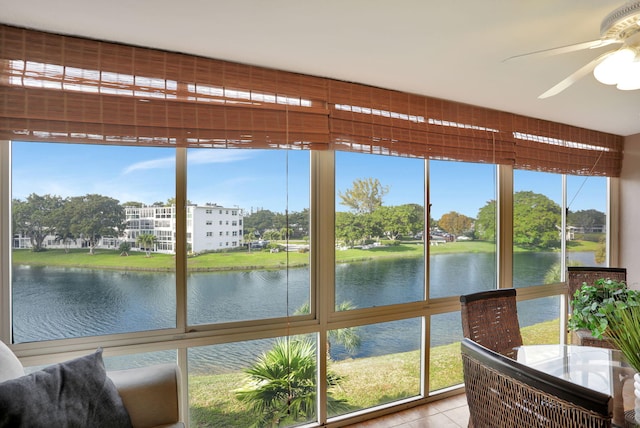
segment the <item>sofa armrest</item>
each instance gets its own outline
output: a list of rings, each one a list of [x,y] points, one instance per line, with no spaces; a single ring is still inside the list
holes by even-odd
[[[128,412],[134,428],[145,428],[161,426],[166,427],[184,427],[179,418],[179,394],[180,372],[177,364],[161,364],[147,367],[123,370],[109,371],[108,376],[114,383]]]

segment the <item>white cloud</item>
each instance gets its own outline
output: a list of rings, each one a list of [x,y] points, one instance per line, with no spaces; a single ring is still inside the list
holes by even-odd
[[[163,158],[145,161],[135,163],[131,165],[124,169],[123,175],[128,174],[132,172],[140,170],[159,169],[163,169],[170,168],[175,166],[175,157],[166,157],[168,158]]]
[[[205,149],[193,150],[188,151],[188,163],[193,164],[229,163],[241,161],[245,160],[251,157],[249,151],[250,150],[227,150]]]
[[[201,150],[188,151],[188,163],[193,164],[231,163],[245,160],[251,157],[246,150],[226,150],[205,149]],[[162,158],[139,162],[133,164],[125,168],[122,173],[124,175],[140,170],[160,169],[173,168],[175,165],[175,157]]]

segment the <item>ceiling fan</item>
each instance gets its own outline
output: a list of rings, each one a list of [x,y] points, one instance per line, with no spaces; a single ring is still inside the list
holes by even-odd
[[[514,56],[506,59],[505,61],[535,55],[557,55],[587,49],[593,49],[615,44],[623,44],[618,49],[612,50],[600,55],[539,96],[540,99],[551,97],[561,92],[583,77],[593,71],[595,77],[599,82],[609,85],[616,85],[619,90],[633,90],[640,89],[640,1],[629,1],[622,6],[614,10],[603,19],[600,29],[600,39],[571,45],[537,51]]]

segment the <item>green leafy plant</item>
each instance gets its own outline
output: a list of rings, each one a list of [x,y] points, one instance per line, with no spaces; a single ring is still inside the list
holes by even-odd
[[[615,309],[625,309],[630,301],[636,302],[640,301],[640,294],[635,290],[629,289],[625,282],[608,279],[598,279],[593,285],[583,284],[581,288],[576,291],[571,302],[572,310],[572,314],[568,323],[568,328],[571,330],[588,329],[595,338],[602,338],[607,330],[609,322],[607,315]]]
[[[273,348],[259,357],[253,366],[245,370],[246,378],[244,387],[235,391],[236,398],[247,405],[255,418],[252,427],[278,427],[311,420],[315,414],[317,372],[316,367],[317,355],[315,346],[309,339],[297,339],[287,340],[279,339]],[[334,398],[332,394],[328,392],[327,405],[330,411],[346,411],[349,407],[345,401]],[[343,378],[328,370],[326,377],[328,390],[339,386]]]
[[[611,311],[607,312],[606,317],[608,323],[608,327],[607,335],[609,339],[623,354],[631,366],[638,372],[640,372],[640,305],[637,300],[632,300],[623,305],[616,305]]]

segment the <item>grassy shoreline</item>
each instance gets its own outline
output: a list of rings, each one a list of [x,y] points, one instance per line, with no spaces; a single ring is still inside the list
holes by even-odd
[[[121,256],[117,249],[96,249],[94,255],[89,254],[88,249],[74,249],[67,252],[61,249],[52,249],[35,253],[28,250],[13,249],[12,254],[14,265],[47,266],[99,269],[166,272],[175,271],[175,256],[155,253],[148,258],[144,252],[132,252],[127,256]],[[291,252],[270,253],[269,251],[235,251],[203,254],[187,258],[187,268],[188,272],[206,272],[265,269],[281,269],[285,267],[306,267],[309,263],[309,253]],[[387,259],[411,257],[422,257],[424,253],[422,242],[414,242],[385,247],[375,247],[365,250],[356,248],[336,251],[336,263],[348,263],[368,261],[378,259]],[[481,241],[464,241],[432,246],[429,249],[431,255],[461,253],[486,253],[495,252],[495,244]],[[569,251],[595,251],[598,244],[588,241],[573,241]],[[522,252],[527,250],[517,248],[513,251]]]

